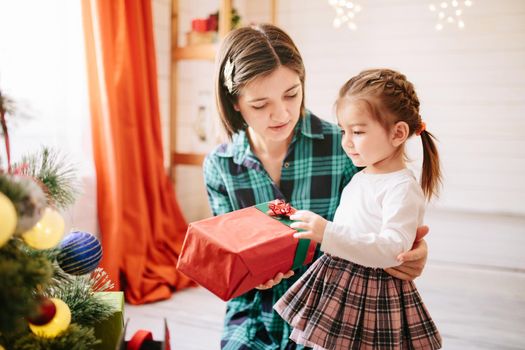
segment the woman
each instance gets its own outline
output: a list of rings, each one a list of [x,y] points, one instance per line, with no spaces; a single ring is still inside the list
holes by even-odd
[[[304,93],[305,71],[301,55],[290,37],[280,29],[271,25],[261,25],[234,30],[224,39],[217,59],[216,76],[216,98],[222,123],[231,141],[218,147],[206,157],[204,164],[205,181],[211,206],[214,216],[278,198],[284,199],[298,209],[310,210],[332,221],[343,188],[358,170],[351,162],[342,149],[340,131],[338,127],[315,116],[304,107]],[[303,349],[289,340],[291,329],[271,308],[274,304],[307,268],[303,268],[282,274],[251,291],[230,301],[227,306],[224,331],[221,343],[221,349]],[[413,279],[420,274],[426,261],[427,249],[423,240],[403,256],[404,265],[386,271],[398,278]],[[426,228],[421,228],[418,233],[421,237]]]

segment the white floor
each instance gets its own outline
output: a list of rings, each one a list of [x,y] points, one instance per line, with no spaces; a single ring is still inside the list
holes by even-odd
[[[525,349],[525,241],[525,218],[490,215],[466,214],[435,211],[427,213],[426,221],[432,230],[427,240],[430,248],[429,261],[423,275],[415,281],[444,339],[444,349],[459,350],[478,350],[491,349],[504,350]],[[172,350],[208,350],[219,349],[221,329],[225,303],[201,287],[174,293],[170,300],[142,306],[126,305],[126,317],[130,318],[127,334],[131,334],[137,329],[148,329],[153,331],[156,338],[162,337],[163,317],[167,318],[170,330]]]

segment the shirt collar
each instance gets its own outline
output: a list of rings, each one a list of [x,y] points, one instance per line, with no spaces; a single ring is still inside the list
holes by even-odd
[[[307,110],[304,117],[302,118],[302,122],[298,123],[298,127],[300,128],[300,132],[306,137],[314,139],[324,139],[323,126],[321,120],[317,117]]]
[[[245,130],[241,130],[232,136],[232,142],[219,149],[216,155],[223,157],[232,157],[234,163],[256,169],[261,169],[261,164],[260,163],[253,153],[250,147],[247,135]],[[301,135],[307,138],[316,139],[324,139],[323,128],[321,120],[307,110],[305,114],[297,124],[294,130],[294,136],[291,143],[295,143],[299,136]]]

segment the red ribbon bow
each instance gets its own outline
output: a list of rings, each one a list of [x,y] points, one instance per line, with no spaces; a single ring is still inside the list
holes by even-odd
[[[288,203],[281,199],[276,199],[268,204],[269,210],[268,214],[272,216],[288,216],[293,215],[296,211],[296,209],[294,208]]]

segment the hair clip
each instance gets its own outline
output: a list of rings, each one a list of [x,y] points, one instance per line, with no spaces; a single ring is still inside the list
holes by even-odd
[[[230,94],[232,93],[233,87],[233,75],[234,67],[233,63],[230,58],[228,58],[225,64],[224,69],[223,76],[224,74],[224,84]]]

